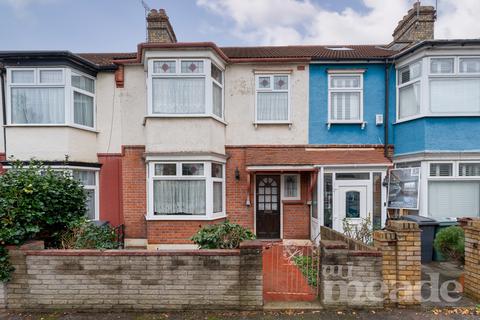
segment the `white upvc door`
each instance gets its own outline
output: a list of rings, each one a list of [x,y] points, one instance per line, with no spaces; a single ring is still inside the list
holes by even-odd
[[[345,180],[341,181],[336,181],[334,189],[334,200],[333,227],[336,231],[343,232],[344,219],[347,219],[351,225],[359,225],[365,219],[367,219],[368,215],[372,216],[372,206],[371,185],[369,180]]]

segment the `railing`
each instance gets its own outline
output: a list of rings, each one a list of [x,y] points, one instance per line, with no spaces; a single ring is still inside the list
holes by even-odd
[[[124,248],[125,230],[125,226],[126,225],[122,224],[114,228],[114,231],[116,235],[116,240],[119,246],[119,249],[123,249]]]
[[[378,251],[376,247],[369,246],[361,242],[348,237],[346,235],[324,226],[320,226],[320,234],[321,240],[326,240],[341,241],[347,243],[349,250],[360,251]]]

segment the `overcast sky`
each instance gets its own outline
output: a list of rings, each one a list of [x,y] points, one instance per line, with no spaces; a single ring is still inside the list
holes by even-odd
[[[392,32],[397,23],[413,4],[414,0],[144,0],[150,7],[166,9],[179,41],[212,41],[222,46],[305,44],[381,44],[390,42]],[[144,10],[139,0],[0,0],[0,50],[54,49],[69,50],[73,52],[130,52],[136,50],[136,44],[145,40]],[[435,33],[435,38],[480,38],[480,0],[438,0],[438,17]],[[434,4],[436,0],[423,0],[421,4]]]

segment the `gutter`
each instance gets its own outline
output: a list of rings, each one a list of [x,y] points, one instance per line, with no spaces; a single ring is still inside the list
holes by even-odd
[[[7,122],[6,115],[6,105],[5,96],[6,98],[5,91],[5,68],[1,67],[3,68],[0,68],[0,76],[1,92],[2,106],[3,130],[4,150],[6,157],[7,153],[6,148],[7,148],[6,137],[6,126]]]

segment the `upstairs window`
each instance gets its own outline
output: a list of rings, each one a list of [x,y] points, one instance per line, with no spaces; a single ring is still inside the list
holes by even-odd
[[[363,74],[330,74],[328,87],[329,89],[329,123],[359,123],[363,122]]]
[[[149,62],[149,69],[151,93],[149,93],[151,98],[151,114],[165,116],[194,116],[213,115],[219,118],[223,118],[223,71],[209,60],[197,59],[187,59],[183,60],[173,59],[169,60],[154,60]]]
[[[403,119],[414,116],[420,114],[420,96],[421,92],[420,79],[422,73],[421,66],[421,62],[415,62],[399,70],[399,103],[398,118]]]
[[[289,123],[290,119],[290,101],[289,97],[290,79],[289,75],[265,75],[256,75],[256,110],[255,123]]]
[[[9,124],[20,125],[72,125],[90,128],[95,128],[95,79],[70,69],[42,68],[31,68],[26,69],[14,68],[8,70],[8,82],[7,99],[9,103]]]

